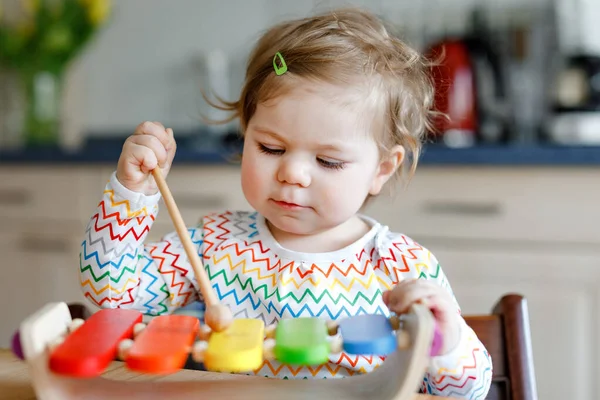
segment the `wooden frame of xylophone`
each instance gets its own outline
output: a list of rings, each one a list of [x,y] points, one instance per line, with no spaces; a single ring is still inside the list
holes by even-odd
[[[195,317],[184,315],[155,316],[146,327],[140,313],[132,310],[106,309],[98,311],[85,321],[72,319],[66,303],[49,303],[22,322],[18,334],[21,356],[28,365],[36,396],[41,400],[102,399],[108,396],[112,399],[165,399],[174,400],[202,396],[211,400],[242,398],[249,400],[270,399],[305,400],[311,397],[323,398],[407,400],[412,398],[420,386],[433,348],[438,345],[434,319],[427,307],[417,304],[398,321],[380,316],[361,316],[340,321],[335,326],[318,319],[303,318],[280,321],[276,326],[266,327],[258,320],[236,320],[224,331],[212,332]],[[241,372],[245,369],[253,368],[265,358],[317,365],[327,354],[349,348],[359,351],[385,352],[387,347],[386,361],[373,372],[340,379],[288,380],[271,378],[210,380],[202,381],[119,381],[102,377],[103,370],[115,360],[122,360],[131,370],[162,375],[177,372],[190,355],[196,360],[202,360],[209,371]],[[300,340],[298,344],[316,348],[302,356],[293,342]],[[302,341],[292,334],[298,330],[302,330]],[[392,337],[395,349],[389,348]]]

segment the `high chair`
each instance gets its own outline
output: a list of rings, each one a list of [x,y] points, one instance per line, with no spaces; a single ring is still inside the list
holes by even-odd
[[[493,366],[493,380],[487,399],[492,400],[537,400],[537,392],[531,341],[527,303],[525,298],[518,294],[506,294],[500,298],[493,308],[491,315],[465,315],[464,318],[467,323],[475,332],[486,347],[492,358]]]

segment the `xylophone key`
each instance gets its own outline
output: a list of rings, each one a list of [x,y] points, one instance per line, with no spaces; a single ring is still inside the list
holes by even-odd
[[[397,350],[397,341],[391,324],[386,316],[378,314],[373,314],[369,315],[361,315],[341,320],[339,324],[339,329],[343,343],[343,349],[346,353],[361,355],[361,354],[378,355],[383,356],[392,353]]]
[[[185,364],[199,329],[200,323],[196,317],[182,315],[166,315],[153,318],[135,340],[125,358],[125,362],[128,368],[135,371],[156,374],[167,374],[179,371]]]
[[[263,359],[264,324],[261,320],[255,319],[235,319],[227,329],[221,332],[213,332],[208,341],[208,346],[203,355],[203,360],[206,370],[224,372],[248,372],[257,369],[262,365]]]
[[[100,375],[105,369],[117,356],[117,347],[121,340],[132,337],[134,324],[142,321],[142,314],[136,310],[116,309],[102,309],[95,313],[81,326],[65,338],[64,342],[54,349],[51,354],[49,360],[50,369],[57,373],[80,377],[91,377]]]
[[[329,362],[330,346],[328,340],[328,328],[324,320],[316,318],[297,318],[295,319],[283,319],[278,322],[275,334],[275,342],[274,355],[277,360],[285,364],[302,365],[319,365]]]

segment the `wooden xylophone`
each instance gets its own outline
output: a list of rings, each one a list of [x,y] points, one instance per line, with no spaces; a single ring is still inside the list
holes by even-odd
[[[210,396],[216,399],[242,396],[246,399],[270,398],[305,399],[313,395],[356,399],[369,394],[370,398],[401,399],[410,398],[420,385],[429,357],[439,344],[432,315],[426,308],[416,304],[401,320],[380,315],[364,315],[343,319],[335,323],[316,318],[282,319],[276,325],[265,326],[262,321],[254,319],[237,319],[224,331],[212,332],[195,317],[188,315],[168,315],[155,317],[147,324],[142,323],[142,314],[137,311],[122,309],[102,309],[86,320],[72,320],[66,303],[51,303],[24,321],[19,330],[23,359],[28,363],[38,399],[45,400],[103,397],[109,394],[110,398],[182,398],[190,392]],[[190,356],[210,371],[227,372],[248,372],[259,368],[266,359],[297,365],[320,365],[328,362],[330,354],[342,351],[353,354],[386,355],[384,364],[371,373],[351,378],[307,381],[271,379],[256,381],[249,385],[243,381],[227,381],[227,386],[218,387],[214,382],[155,382],[149,383],[111,381],[100,377],[114,360],[120,360],[131,370],[148,374],[173,374],[181,370]],[[257,388],[259,394],[252,397]]]

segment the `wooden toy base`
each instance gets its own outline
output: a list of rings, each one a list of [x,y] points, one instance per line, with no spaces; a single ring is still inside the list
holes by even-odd
[[[36,395],[39,400],[104,399],[127,400],[137,399],[152,400],[203,398],[214,400],[242,398],[248,400],[283,399],[288,400],[306,400],[312,397],[342,399],[407,400],[412,399],[420,386],[427,366],[434,333],[434,320],[429,310],[416,304],[405,317],[404,326],[411,340],[408,346],[389,355],[383,365],[371,373],[338,379],[298,380],[285,380],[270,378],[228,379],[229,374],[223,374],[223,380],[199,381],[171,381],[165,380],[152,382],[111,380],[103,378],[73,378],[61,376],[49,370],[49,345],[67,332],[71,319],[67,305],[63,303],[53,303],[45,306],[22,323],[20,329],[21,346],[28,366]]]

